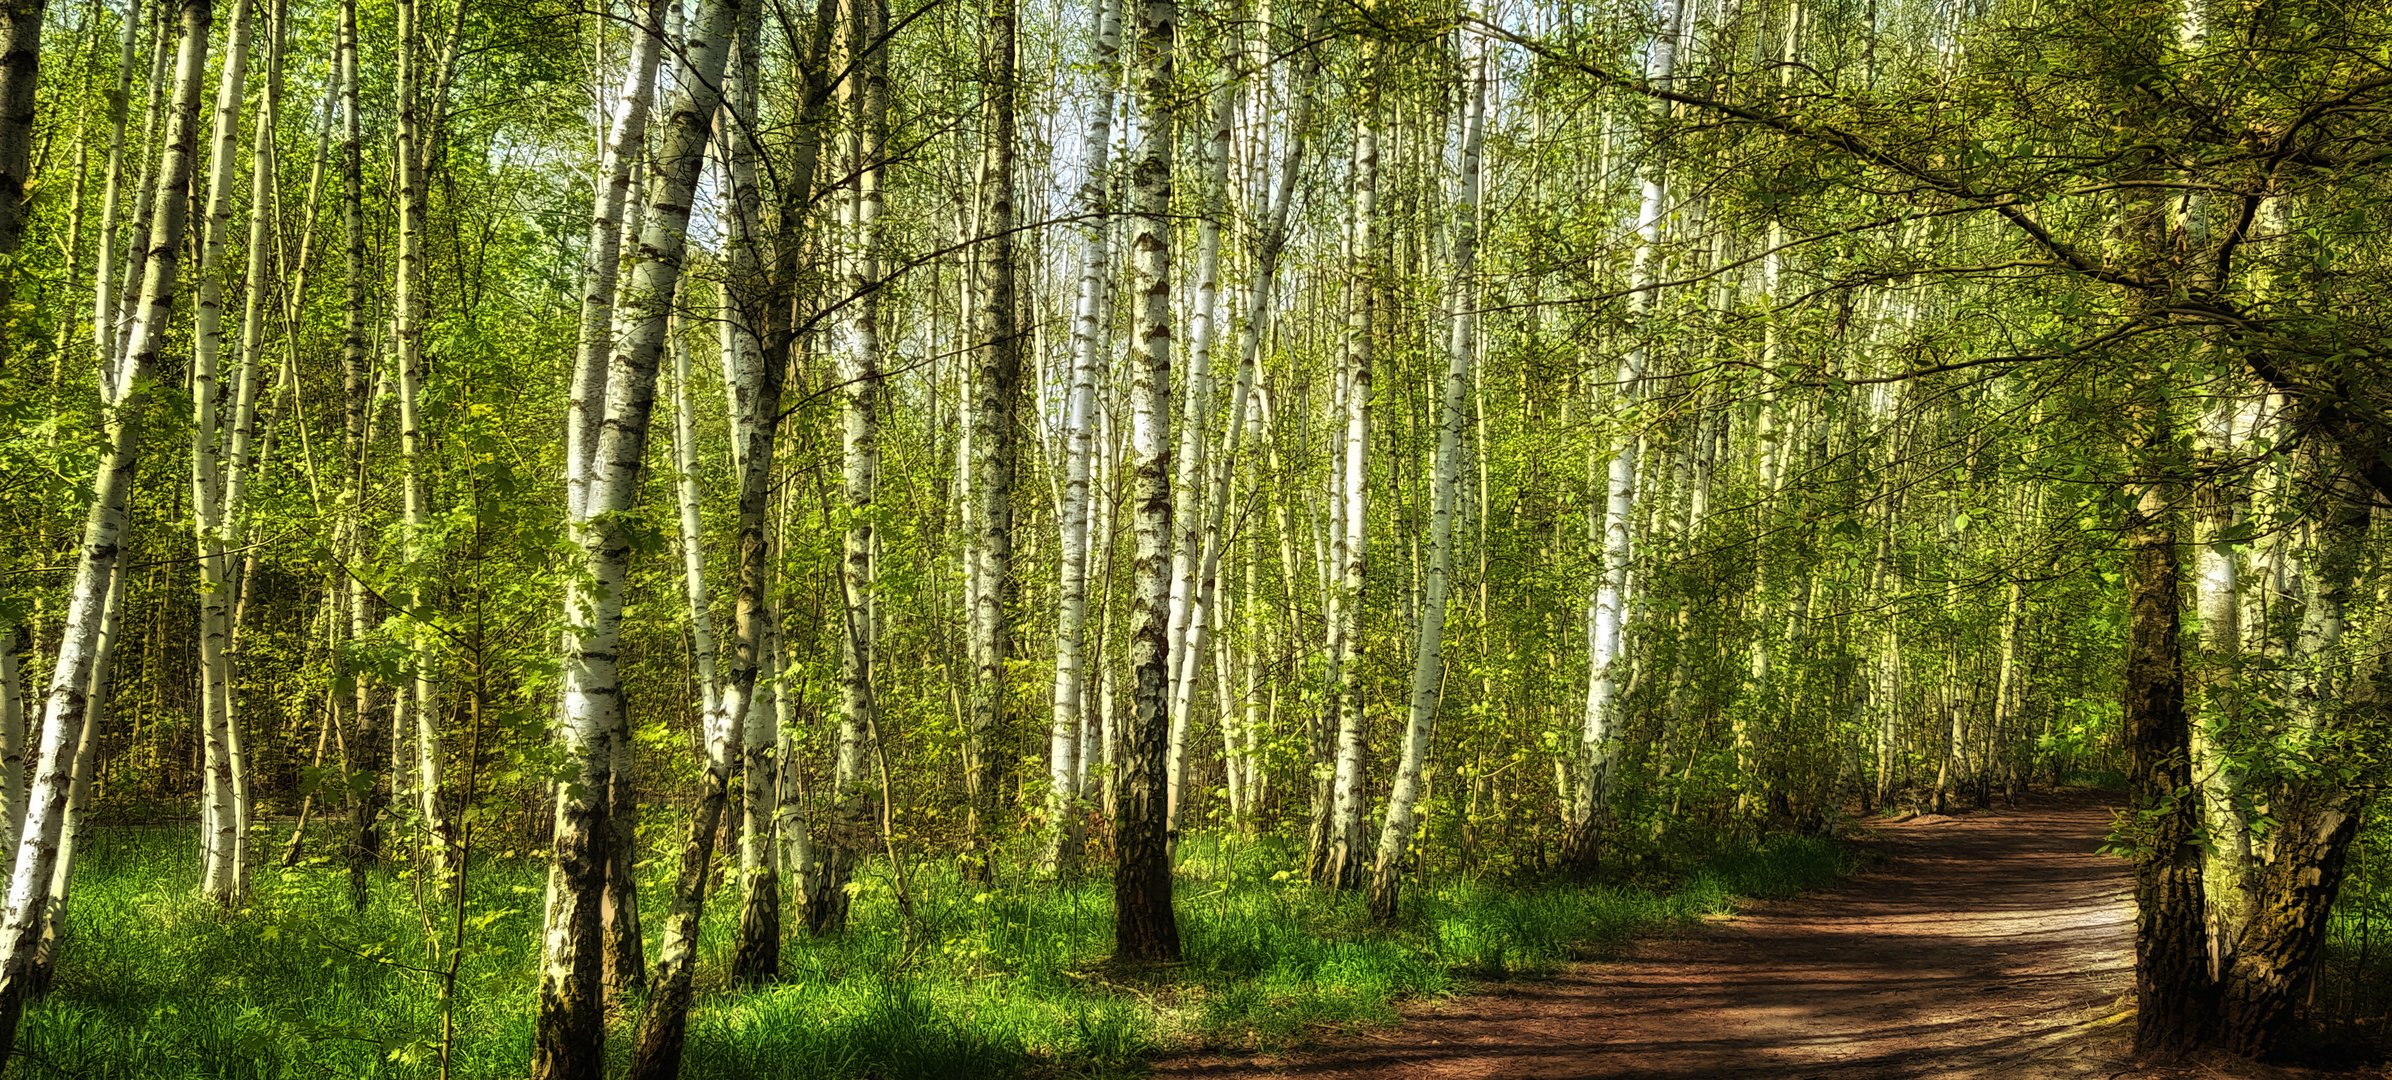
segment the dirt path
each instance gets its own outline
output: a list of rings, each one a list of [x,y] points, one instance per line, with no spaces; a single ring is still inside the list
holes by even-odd
[[[1241,1056],[1178,1060],[1157,1068],[1162,1077],[1418,1078],[1775,1077],[2067,1077],[2136,1075],[2122,1067],[2131,958],[2131,882],[2125,861],[2097,854],[2112,812],[2098,803],[2052,799],[1964,818],[1929,817],[1878,825],[1867,844],[1879,861],[1828,894],[1750,905],[1738,916],[1684,935],[1642,942],[1617,959],[1577,966],[1555,981],[1506,986],[1416,1011],[1401,1025],[1283,1058]]]

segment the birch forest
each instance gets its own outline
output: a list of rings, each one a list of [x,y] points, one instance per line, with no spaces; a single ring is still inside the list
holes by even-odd
[[[9,1077],[212,1078],[2271,1076],[2378,1067],[2392,1047],[2392,833],[2382,824],[2392,673],[2392,398],[2392,7],[2338,0],[0,0],[0,830],[0,1066]]]

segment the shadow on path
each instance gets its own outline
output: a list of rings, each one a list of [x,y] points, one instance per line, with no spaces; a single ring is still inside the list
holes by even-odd
[[[1643,941],[1615,960],[1579,965],[1553,981],[1507,986],[1413,1011],[1402,1025],[1283,1057],[1210,1056],[1162,1062],[1156,1077],[1425,1078],[1429,1080],[1627,1077],[2065,1077],[2121,1075],[2132,956],[2131,878],[2126,861],[2098,854],[2112,811],[2095,800],[2044,796],[2008,811],[1877,824],[1865,842],[1876,864],[1825,894],[1748,905],[1736,917],[1681,936]]]

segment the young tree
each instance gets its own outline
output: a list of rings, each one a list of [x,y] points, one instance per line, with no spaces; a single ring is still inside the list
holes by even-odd
[[[874,681],[876,634],[877,492],[880,468],[881,348],[878,292],[883,283],[880,253],[886,123],[889,101],[887,50],[882,35],[887,16],[880,0],[840,0],[842,78],[836,92],[847,123],[842,158],[848,176],[839,215],[842,311],[833,346],[838,360],[844,491],[844,534],[841,559],[840,704],[830,821],[818,841],[820,852],[814,877],[803,890],[804,920],[811,934],[837,933],[845,929],[850,900],[848,885],[880,807],[867,770],[879,752]]]
[[[246,875],[240,865],[239,840],[247,831],[246,809],[234,800],[235,770],[231,747],[232,672],[228,656],[232,627],[231,581],[225,552],[228,455],[218,447],[228,425],[221,424],[219,359],[223,344],[221,266],[231,210],[232,182],[248,49],[250,6],[247,0],[234,0],[216,107],[214,143],[206,178],[207,197],[197,270],[197,311],[192,372],[193,431],[191,451],[192,506],[199,561],[198,592],[204,778],[201,893],[222,906],[238,904]],[[252,382],[253,376],[243,375],[235,383]]]
[[[1350,262],[1345,284],[1345,317],[1339,370],[1343,438],[1338,460],[1337,507],[1330,557],[1336,575],[1327,603],[1331,712],[1335,719],[1334,765],[1327,844],[1314,878],[1334,890],[1354,889],[1362,886],[1366,844],[1366,733],[1360,653],[1369,528],[1372,403],[1380,278],[1379,205],[1380,68],[1377,42],[1366,39],[1362,48],[1351,172]]]
[[[723,293],[730,299],[719,336],[728,362],[734,466],[738,474],[735,637],[726,696],[739,719],[743,811],[740,822],[741,910],[732,970],[736,980],[751,984],[775,977],[779,968],[780,886],[775,857],[776,808],[774,754],[778,736],[778,664],[771,662],[773,551],[766,523],[788,350],[765,351],[759,330],[769,322],[768,311],[791,303],[786,286],[777,298],[761,286],[762,193],[757,174],[758,87],[762,77],[762,6],[745,8],[715,139],[729,162],[728,268]],[[812,185],[810,156],[785,182],[801,189]],[[784,227],[802,227],[802,212],[783,214]]]
[[[1588,688],[1577,756],[1569,781],[1570,802],[1566,810],[1565,863],[1590,872],[1600,857],[1601,818],[1608,795],[1616,738],[1619,687],[1624,673],[1618,668],[1632,608],[1629,588],[1633,523],[1637,505],[1640,440],[1632,435],[1617,438],[1597,488],[1607,493],[1601,520],[1601,568],[1586,605]],[[1638,167],[1639,202],[1635,246],[1630,267],[1630,319],[1641,323],[1653,310],[1660,277],[1654,250],[1661,234],[1665,180],[1658,162],[1649,154]],[[1647,61],[1649,82],[1666,86],[1672,76],[1686,0],[1668,0]],[[1642,325],[1630,327],[1631,342],[1623,352],[1615,387],[1621,403],[1633,407],[1646,374],[1651,331]]]
[[[1450,577],[1453,571],[1453,521],[1475,341],[1473,335],[1481,161],[1487,97],[1487,57],[1483,45],[1465,37],[1476,56],[1463,60],[1469,70],[1460,125],[1459,194],[1452,212],[1450,258],[1454,273],[1447,289],[1447,367],[1439,403],[1430,524],[1431,551],[1417,629],[1407,727],[1379,843],[1369,899],[1373,915],[1383,921],[1394,919],[1405,858],[1415,830],[1415,816],[1431,732],[1441,701],[1445,672],[1442,653]]]

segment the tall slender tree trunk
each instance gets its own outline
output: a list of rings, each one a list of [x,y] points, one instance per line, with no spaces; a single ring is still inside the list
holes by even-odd
[[[845,514],[842,554],[841,695],[830,819],[817,844],[821,854],[817,872],[802,898],[808,931],[818,935],[844,931],[849,907],[847,887],[880,810],[870,771],[878,750],[873,684],[876,625],[877,490],[880,461],[878,413],[882,388],[878,302],[885,123],[888,105],[887,52],[879,40],[887,16],[881,0],[840,0],[843,36],[838,52],[844,73],[837,94],[847,121],[843,156],[848,180],[840,217],[842,280],[845,308],[833,345],[839,362]]]
[[[1206,457],[1215,395],[1211,361],[1219,307],[1222,222],[1227,212],[1231,124],[1234,117],[1234,58],[1223,57],[1222,71],[1208,97],[1201,140],[1205,170],[1200,193],[1204,208],[1196,225],[1195,293],[1190,307],[1184,404],[1179,411],[1179,439],[1175,457],[1169,668],[1170,676],[1167,829],[1176,842],[1183,816],[1191,714],[1207,618],[1200,603],[1204,532],[1208,501]]]
[[[1005,768],[1013,740],[1004,674],[1010,651],[1013,597],[1013,490],[1017,474],[1018,409],[1023,349],[1016,324],[1015,185],[1017,15],[1013,0],[987,0],[983,48],[987,55],[984,83],[982,180],[985,192],[975,257],[974,358],[970,397],[972,533],[967,540],[978,583],[969,612],[973,672],[969,705],[969,826],[978,871],[984,879],[993,878]]]
[[[226,554],[228,456],[220,445],[228,434],[221,420],[220,356],[223,344],[221,267],[231,211],[232,178],[245,85],[250,16],[249,0],[234,0],[216,107],[215,137],[206,179],[207,200],[200,244],[192,369],[193,428],[190,477],[198,562],[201,723],[204,768],[201,894],[228,908],[241,900],[238,846],[247,826],[235,807],[230,725],[232,671],[230,661],[232,590]]]
[[[131,84],[137,60],[142,7],[140,0],[130,0],[124,13],[120,36],[118,77],[108,99],[109,144],[100,225],[96,240],[94,277],[93,332],[94,353],[104,405],[112,390],[117,357],[116,317],[119,301],[114,291],[120,218],[125,175],[124,149]]]
[[[14,265],[24,229],[37,105],[37,87],[41,55],[41,34],[47,0],[8,0],[0,5],[0,265],[8,268],[0,274],[0,317],[13,306],[17,272]],[[13,335],[0,336],[0,371],[7,366]]]
[[[623,591],[632,549],[631,523],[623,517],[637,492],[669,317],[674,307],[685,253],[691,201],[720,97],[728,40],[742,4],[737,0],[705,0],[675,64],[674,89],[631,273],[615,305],[605,413],[589,466],[585,500],[570,529],[582,549],[584,566],[565,596],[565,616],[572,643],[563,660],[562,743],[575,774],[555,785],[556,821],[536,1018],[532,1074],[536,1080],[599,1080],[605,1064],[600,975],[600,909],[606,881],[608,814],[612,735],[622,723],[622,693],[617,666]],[[650,1027],[663,1022],[676,1030],[684,1020],[666,990],[642,1024],[640,1059],[678,1068],[679,1030],[650,1035]]]
[[[746,715],[720,680],[719,652],[705,575],[693,415],[689,387],[690,368],[685,336],[675,327],[668,348],[673,364],[674,435],[673,448],[686,598],[702,706],[703,770],[681,853],[672,905],[663,932],[649,1006],[643,1015],[631,1075],[644,1080],[668,1080],[677,1075],[685,1036],[687,1011],[693,999],[698,940],[711,875],[716,834],[723,824]]]
[[[232,396],[234,407],[221,501],[226,546],[246,546],[248,527],[246,489],[261,457],[271,457],[272,432],[258,450],[256,397],[263,350],[269,255],[276,251],[272,226],[275,185],[276,127],[284,81],[284,52],[287,29],[287,0],[274,0],[268,25],[267,74],[251,146],[251,201],[242,332]],[[226,684],[225,728],[236,826],[233,849],[236,894],[246,895],[250,868],[249,829],[252,813],[251,786],[239,703],[230,680]],[[242,652],[240,630],[252,591],[248,584],[258,556],[253,548],[244,562],[244,571],[233,592],[234,603],[228,641],[228,666],[237,669]],[[303,288],[303,268],[291,285]]]
[[[1378,210],[1380,107],[1376,42],[1365,41],[1362,65],[1363,88],[1356,118],[1352,167],[1351,263],[1346,284],[1346,322],[1343,345],[1343,439],[1336,513],[1341,523],[1333,543],[1333,561],[1337,569],[1328,638],[1335,723],[1333,788],[1327,850],[1318,880],[1334,889],[1361,888],[1365,857],[1366,729],[1360,665],[1361,621],[1367,562],[1370,454],[1377,292],[1380,282]]]
[[[1049,799],[1045,864],[1050,873],[1062,876],[1076,869],[1080,839],[1076,806],[1091,749],[1080,734],[1087,729],[1082,689],[1086,682],[1085,645],[1091,545],[1091,477],[1094,454],[1095,390],[1105,332],[1101,319],[1111,282],[1110,214],[1111,122],[1118,76],[1120,0],[1092,0],[1096,90],[1085,112],[1089,170],[1079,198],[1092,219],[1085,236],[1071,338],[1070,388],[1065,406],[1065,488],[1061,511],[1056,655],[1049,738]]]
[[[731,973],[738,982],[754,984],[776,977],[779,968],[780,886],[775,848],[775,745],[779,734],[777,664],[772,661],[774,633],[770,600],[773,550],[767,528],[774,448],[786,369],[787,348],[765,350],[759,331],[767,329],[772,309],[788,305],[792,297],[765,289],[756,248],[764,231],[752,125],[758,123],[762,5],[742,8],[734,64],[726,81],[726,102],[718,118],[717,140],[730,164],[731,200],[729,275],[724,292],[732,301],[722,328],[731,370],[734,460],[738,475],[735,626],[728,695],[739,715],[741,792],[740,853],[742,900]],[[810,158],[788,182],[811,187]],[[799,226],[799,220],[784,220],[784,228]]]
[[[359,32],[355,0],[344,0],[340,13],[338,51],[343,129],[344,208],[347,244],[347,287],[343,357],[348,496],[339,574],[347,580],[350,641],[361,641],[380,621],[380,601],[361,576],[368,553],[364,502],[372,437],[369,409],[375,394],[367,335],[368,289],[363,183],[363,146],[359,95]],[[388,728],[380,722],[381,688],[371,673],[352,667],[354,740],[344,762],[352,794],[348,856],[352,905],[361,911],[367,904],[369,874],[382,855],[381,812],[386,794]]]
[[[113,281],[111,305],[107,309],[107,340],[102,350],[108,363],[102,370],[101,386],[111,388],[120,381],[120,368],[128,353],[127,337],[134,315],[144,262],[151,245],[147,237],[154,202],[157,156],[152,152],[167,105],[173,27],[177,21],[161,3],[154,23],[144,118],[136,151],[138,162],[127,252]]]
[[[398,126],[395,168],[399,179],[395,308],[399,429],[402,463],[404,558],[414,585],[412,611],[406,625],[414,724],[414,792],[435,879],[445,881],[449,871],[449,827],[445,817],[439,728],[438,633],[421,618],[432,574],[427,537],[429,513],[423,427],[425,242],[428,211],[425,151],[427,147],[426,94],[417,45],[422,32],[421,0],[398,0],[397,97]],[[393,766],[400,760],[400,743],[393,742]]]
[[[635,173],[646,144],[648,118],[662,51],[664,0],[642,0],[630,27],[626,69],[599,146],[598,183],[593,202],[573,376],[568,398],[565,474],[568,518],[583,518],[595,467],[594,454],[604,410],[613,345],[613,323],[625,235],[636,199]],[[606,733],[609,782],[604,794],[607,829],[601,918],[603,983],[610,993],[622,993],[646,986],[645,952],[637,896],[637,792],[633,750],[624,721]]]
[[[779,190],[772,268],[761,354],[771,386],[816,346],[813,320],[799,321],[799,305],[814,309],[822,302],[823,285],[832,269],[820,265],[835,248],[814,225],[816,200],[820,193],[823,141],[834,118],[829,65],[839,0],[817,0],[816,14],[806,38],[801,70],[805,97],[789,171]],[[766,607],[764,663],[768,664],[779,736],[774,833],[783,855],[783,869],[802,904],[818,863],[807,812],[808,796],[797,751],[804,741],[798,727],[798,685],[782,683],[791,672],[777,604]],[[790,525],[789,493],[785,491],[776,535],[784,540]],[[819,633],[822,609],[818,602],[810,608],[810,633]],[[781,907],[776,896],[770,914],[777,948]],[[766,422],[778,425],[778,403],[766,412]]]
[[[143,397],[173,310],[180,237],[185,226],[205,79],[213,6],[211,0],[181,0],[174,75],[174,101],[158,178],[160,191],[150,235],[158,240],[146,261],[128,348],[104,417],[105,444],[93,476],[94,497],[81,542],[40,730],[26,816],[0,922],[0,1066],[11,1051],[28,990],[33,959],[62,865],[61,841],[69,809],[95,661],[100,651],[105,603],[121,557]]]
[[[1447,296],[1447,367],[1439,407],[1439,430],[1432,484],[1431,551],[1416,637],[1407,726],[1378,849],[1369,901],[1373,915],[1384,922],[1396,916],[1404,860],[1411,842],[1432,726],[1441,702],[1444,673],[1442,648],[1453,559],[1453,521],[1461,461],[1461,436],[1466,423],[1474,346],[1474,316],[1481,153],[1487,96],[1487,55],[1481,43],[1471,69],[1460,136],[1460,193],[1453,212],[1451,259],[1453,273]]]
[[[1626,674],[1620,663],[1630,615],[1629,581],[1641,441],[1630,435],[1619,437],[1600,482],[1607,498],[1602,516],[1601,567],[1586,608],[1588,692],[1565,821],[1564,862],[1580,872],[1590,871],[1599,859],[1601,824],[1616,750],[1620,688]],[[1631,343],[1623,353],[1616,386],[1620,411],[1632,410],[1640,397],[1652,331],[1643,325],[1657,298],[1659,265],[1653,254],[1661,229],[1665,175],[1653,154],[1637,167],[1640,192],[1636,242],[1630,270]],[[1669,0],[1649,57],[1648,78],[1665,85],[1672,75],[1686,0]]]
[[[1170,213],[1172,184],[1174,52],[1179,10],[1176,0],[1129,0],[1136,5],[1135,67],[1141,144],[1131,172],[1132,254],[1138,304],[1134,315],[1131,398],[1136,547],[1129,661],[1133,679],[1132,706],[1120,744],[1114,892],[1116,958],[1126,962],[1172,962],[1180,957],[1180,941],[1172,904],[1173,872],[1167,825],[1169,555],[1172,505],[1169,439],[1172,359]]]

